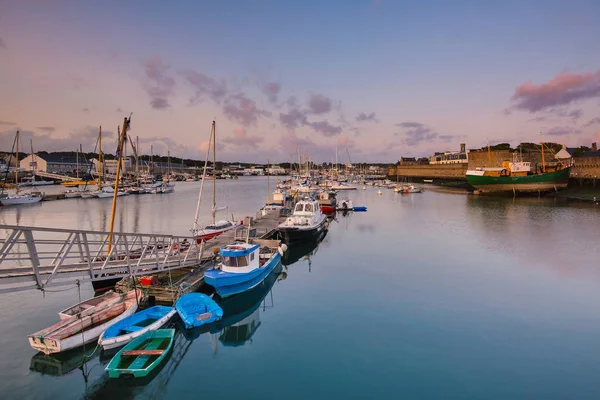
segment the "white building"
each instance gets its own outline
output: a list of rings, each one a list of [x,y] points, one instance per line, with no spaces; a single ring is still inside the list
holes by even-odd
[[[103,162],[104,166],[104,174],[112,174],[112,175],[116,174],[118,160],[112,159],[106,160],[106,158]],[[132,168],[132,162],[130,158],[123,158],[121,166],[121,172],[124,173]],[[102,168],[99,168],[99,161],[95,157],[92,161],[93,164],[92,171],[97,174]]]
[[[469,150],[466,151],[465,144],[461,144],[461,148],[460,151],[448,151],[441,153],[437,153],[430,157],[429,158],[429,164],[468,164],[468,158]]]
[[[62,174],[76,174],[78,167],[80,172],[81,173],[85,173],[89,167],[86,160],[82,157],[78,164],[76,155],[69,156],[54,154],[31,154],[20,160],[19,165],[20,169],[26,171],[33,171],[33,170],[51,173]]]

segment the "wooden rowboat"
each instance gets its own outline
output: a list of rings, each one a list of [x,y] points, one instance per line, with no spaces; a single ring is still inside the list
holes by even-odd
[[[78,347],[96,341],[100,335],[104,331],[113,324],[133,314],[137,310],[140,291],[131,291],[125,295],[120,296],[120,300],[115,303],[107,302],[105,306],[99,308],[98,306],[85,309],[81,312],[28,336],[31,347],[46,354],[57,353]]]
[[[132,341],[117,353],[111,360],[106,368],[108,372],[109,378],[130,377],[141,378],[146,376],[162,362],[172,347],[175,333],[175,329],[160,329],[153,331],[148,331]]]
[[[113,291],[109,291],[102,295],[91,298],[79,303],[72,306],[58,313],[61,320],[66,320],[70,319],[73,315],[79,314],[87,310],[92,311],[92,308],[102,308],[110,304],[114,304],[121,301],[121,295]]]

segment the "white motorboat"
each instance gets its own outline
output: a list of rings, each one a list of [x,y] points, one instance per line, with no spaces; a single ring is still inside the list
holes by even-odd
[[[309,240],[318,237],[324,229],[327,229],[326,223],[327,219],[326,215],[322,213],[318,201],[314,200],[301,200],[296,205],[292,216],[288,217],[283,223],[278,226],[277,230],[283,237],[284,242],[289,243],[302,240]]]
[[[41,195],[28,193],[26,194],[20,194],[10,195],[6,197],[0,199],[0,203],[4,206],[14,205],[29,204],[40,202],[42,199]]]

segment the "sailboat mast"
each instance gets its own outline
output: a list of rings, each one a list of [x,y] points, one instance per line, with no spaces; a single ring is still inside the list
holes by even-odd
[[[35,184],[35,178],[36,174],[35,173],[36,165],[34,151],[33,152],[32,138],[30,138],[30,146],[32,159],[31,163],[32,171],[32,186],[36,185]]]
[[[213,140],[213,136],[214,124],[211,129],[211,132],[205,158],[203,173],[197,204],[194,220],[194,230],[198,229],[199,225],[198,226],[198,221],[199,213],[204,182],[206,177],[207,164],[208,162],[210,151],[210,145],[212,138]]]
[[[488,142],[488,161],[489,167],[492,167],[492,163],[491,152],[489,141]]]
[[[80,143],[80,147],[77,148],[76,157],[76,177],[79,182],[79,154],[81,145]]]
[[[98,182],[98,186],[99,190],[101,190],[103,181],[103,170],[104,168],[102,158],[103,160],[102,153],[102,130],[100,125],[99,127],[99,143],[98,164],[99,169]]]
[[[108,249],[107,247],[108,254],[110,254],[112,243],[112,236],[114,225],[115,216],[116,210],[118,190],[120,175],[122,164],[122,159],[124,148],[125,137],[127,129],[129,122],[127,117],[125,117],[122,128],[119,142],[117,167],[115,180],[111,214],[111,220],[109,229],[110,233],[108,243]]]
[[[268,160],[267,169],[267,204],[269,203],[270,191],[270,171],[269,173],[270,165],[270,160]]]
[[[216,208],[216,122],[217,121],[213,120],[212,128],[213,134],[213,188],[213,198],[212,217],[212,221],[213,225],[215,224]]]
[[[15,181],[16,191],[18,195],[19,190],[18,181],[19,161],[19,131],[17,131],[16,136],[16,141],[15,162]]]

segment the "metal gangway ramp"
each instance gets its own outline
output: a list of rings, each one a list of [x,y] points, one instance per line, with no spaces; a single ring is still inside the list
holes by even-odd
[[[204,247],[204,241],[200,246],[193,237],[159,234],[108,232],[6,225],[0,225],[0,293],[37,289],[44,290],[49,287],[75,283],[73,279],[90,280],[96,284],[128,276],[139,276],[183,268],[194,269],[200,264]]]

